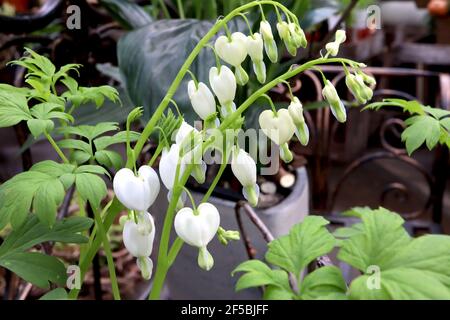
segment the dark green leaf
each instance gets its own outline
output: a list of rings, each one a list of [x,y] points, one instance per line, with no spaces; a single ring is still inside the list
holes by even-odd
[[[307,216],[303,222],[294,226],[291,230],[288,235],[279,238],[269,243],[267,252],[265,256],[266,260],[270,263],[280,267],[292,273],[298,277],[302,270],[314,259],[331,251],[335,244],[335,240],[325,227],[329,222],[319,216]]]

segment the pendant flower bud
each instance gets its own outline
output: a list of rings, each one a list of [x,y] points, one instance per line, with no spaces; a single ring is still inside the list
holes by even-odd
[[[227,245],[230,240],[231,240],[235,241],[240,240],[240,235],[239,231],[230,230],[226,230],[221,227],[219,227],[217,234],[219,242],[224,245]]]
[[[231,167],[232,171],[235,176],[239,181],[243,187],[243,192],[244,196],[249,202],[252,206],[256,206],[258,201],[259,193],[259,187],[256,182],[256,164],[252,157],[246,152],[242,149],[236,147],[233,151],[231,162]]]
[[[137,260],[137,265],[141,272],[142,277],[146,280],[149,280],[151,277],[153,270],[153,263],[150,257],[138,257]]]
[[[330,105],[331,110],[335,118],[340,122],[345,122],[346,120],[346,111],[345,107],[343,103],[339,97],[337,92],[335,88],[332,83],[328,80],[326,80],[325,85],[322,91],[322,94],[324,98]]]
[[[199,82],[197,88],[194,81],[190,80],[188,83],[188,95],[194,110],[197,114],[202,120],[206,120],[210,116],[214,114],[216,110],[216,103],[213,95],[209,88],[203,82]]]
[[[368,75],[363,72],[359,71],[358,74],[359,75],[362,77],[364,82],[370,86],[374,86],[376,85],[376,81],[374,77]]]
[[[236,80],[235,76],[231,70],[226,66],[222,65],[219,72],[218,68],[214,67],[211,68],[209,74],[209,79],[210,85],[213,91],[217,97],[222,107],[223,106],[228,105],[232,103],[235,98],[236,90]]]
[[[284,21],[280,22],[278,22],[276,27],[281,40],[285,41],[286,40],[290,38],[290,32],[288,23]]]
[[[335,35],[335,41],[327,44],[326,45],[327,54],[331,55],[332,56],[337,56],[337,53],[338,55],[340,45],[346,41],[346,35],[344,30],[338,30]]]
[[[127,168],[123,168],[118,171],[114,177],[113,182],[113,188],[116,195],[120,202],[126,207],[131,210],[144,211],[148,209],[154,202],[160,190],[160,184],[158,176],[154,169],[149,166],[144,165],[139,168],[138,172],[138,176],[135,176],[134,172]]]
[[[362,96],[361,89],[362,89],[354,74],[349,73],[346,77],[345,81],[347,86],[349,90],[358,102],[360,104],[365,104],[368,100]]]
[[[277,27],[278,33],[280,37],[283,41],[287,50],[292,56],[296,56],[297,54],[297,48],[290,34],[289,26],[287,22],[283,21],[277,23]]]
[[[265,51],[267,55],[272,63],[276,63],[278,59],[278,50],[275,42],[270,24],[266,21],[261,21],[260,28],[260,32],[264,41],[264,45]]]
[[[174,225],[176,233],[183,241],[192,246],[199,247],[198,265],[205,270],[210,270],[213,266],[214,262],[213,258],[208,251],[206,247],[214,237],[220,225],[220,216],[216,207],[209,203],[201,203],[195,211],[188,207],[182,208],[175,217]]]
[[[266,77],[266,69],[265,65],[263,61],[263,56],[264,44],[260,33],[255,33],[247,37],[247,51],[250,56],[253,63],[253,69],[256,75],[259,82],[261,83],[265,83]]]
[[[292,22],[288,24],[290,35],[296,47],[298,48],[303,47],[301,48],[306,48],[307,44],[307,42],[305,34],[303,30],[297,23]]]
[[[309,130],[306,124],[303,114],[303,108],[301,103],[297,97],[294,97],[290,104],[288,108],[289,113],[296,127],[295,133],[302,145],[306,146],[309,141]]]

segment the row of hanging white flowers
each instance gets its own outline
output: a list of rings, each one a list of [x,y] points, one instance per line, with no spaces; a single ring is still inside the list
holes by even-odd
[[[213,149],[221,154],[221,162],[225,165],[231,161],[231,170],[242,185],[242,194],[253,207],[258,203],[257,167],[253,158],[232,139],[224,144],[218,144],[208,130],[213,129],[222,133],[231,128],[235,130],[242,127],[242,114],[260,97],[267,99],[270,108],[260,112],[259,125],[266,136],[279,147],[281,160],[291,162],[293,158],[288,143],[295,135],[304,146],[309,142],[309,131],[304,118],[301,100],[291,94],[291,102],[287,108],[276,109],[267,92],[276,85],[283,83],[289,86],[288,79],[310,69],[318,70],[322,76],[324,85],[323,96],[328,103],[332,113],[339,122],[346,122],[346,110],[333,84],[325,78],[319,66],[328,63],[340,63],[345,67],[347,87],[359,102],[365,102],[371,99],[375,80],[363,72],[364,65],[344,58],[338,58],[339,47],[346,40],[345,31],[337,31],[334,41],[325,45],[325,54],[319,58],[298,66],[292,66],[286,73],[267,82],[264,53],[271,63],[278,63],[278,51],[271,25],[264,16],[263,6],[269,5],[275,8],[278,20],[276,29],[288,52],[295,57],[298,49],[307,47],[307,40],[296,16],[281,4],[275,1],[254,1],[236,9],[223,18],[218,20],[211,30],[202,38],[184,64],[133,149],[128,145],[128,157],[127,166],[116,173],[113,183],[115,195],[128,210],[128,215],[120,221],[124,227],[123,240],[126,247],[137,260],[137,264],[145,279],[151,279],[153,272],[153,263],[150,257],[155,236],[155,225],[150,209],[160,191],[160,179],[167,190],[169,205],[164,222],[150,299],[159,297],[167,273],[184,243],[198,248],[198,264],[201,269],[210,270],[214,267],[213,254],[208,251],[208,244],[217,235],[223,244],[240,237],[236,231],[226,230],[220,227],[220,212],[208,200],[223,171],[221,170],[200,204],[196,203],[185,185],[189,176],[204,184],[207,166],[202,158],[206,149]],[[136,168],[136,159],[150,135],[157,129],[156,125],[170,103],[183,78],[188,72],[191,76],[186,89],[194,111],[203,122],[203,130],[198,130],[183,120],[175,135],[173,143],[163,148],[159,165],[159,174],[150,166],[146,165]],[[199,52],[205,49],[213,49],[217,63],[209,72],[209,83],[199,82],[189,68]],[[235,103],[237,86],[244,86],[249,80],[248,71],[241,67],[248,55],[251,59],[254,72],[262,87],[249,96],[247,100],[238,107]],[[244,17],[249,27],[249,36],[239,32],[230,33],[226,24],[235,17]],[[262,21],[258,32],[253,32],[245,16],[246,11],[259,6]],[[169,243],[173,227],[178,237],[173,244]],[[213,44],[208,43],[223,29],[225,34],[218,37]],[[186,198],[190,198],[190,206],[186,205]]]

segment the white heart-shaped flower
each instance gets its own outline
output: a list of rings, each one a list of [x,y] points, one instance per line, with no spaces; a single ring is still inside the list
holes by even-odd
[[[288,110],[284,109],[279,109],[276,114],[271,110],[266,110],[261,113],[259,117],[259,124],[265,135],[278,145],[281,145],[287,142],[291,139],[295,132],[295,127]]]
[[[155,226],[153,218],[148,212],[141,212],[137,218],[139,223],[136,223],[134,219],[128,219],[125,223],[123,231],[123,241],[125,246],[130,253],[135,257],[149,257],[152,251],[155,234]]]
[[[188,244],[199,248],[206,247],[216,234],[220,224],[220,216],[216,207],[209,203],[201,203],[197,209],[197,215],[195,214],[193,209],[186,207],[181,209],[176,215],[174,223],[176,233],[182,240]]]
[[[231,35],[231,39],[228,39],[228,37],[223,35],[218,37],[215,42],[215,50],[221,59],[227,63],[231,65],[236,67],[240,65],[245,59],[247,55],[246,42],[246,37],[243,33],[239,32],[235,32]]]
[[[198,87],[196,87],[195,82],[191,79],[188,83],[188,95],[194,110],[202,120],[207,119],[211,114],[215,113],[216,109],[216,103],[214,97],[212,93],[205,83],[201,82],[198,83]]]
[[[173,144],[168,151],[166,148],[162,152],[162,153],[159,165],[159,170],[162,182],[169,191],[173,188],[175,182],[176,170],[178,164],[179,158],[180,148],[178,144]],[[185,165],[182,160],[180,163],[179,178],[183,175],[185,169]]]
[[[211,68],[209,74],[209,79],[210,85],[213,91],[217,97],[221,105],[231,104],[235,97],[237,84],[235,76],[231,70],[226,66],[222,65],[219,72],[218,68],[214,67]]]
[[[139,168],[137,178],[131,169],[125,168],[119,170],[114,177],[113,182],[113,188],[116,195],[120,202],[126,207],[131,210],[144,211],[148,209],[154,202],[160,190],[160,183],[157,174],[154,169],[149,166],[144,165]]]

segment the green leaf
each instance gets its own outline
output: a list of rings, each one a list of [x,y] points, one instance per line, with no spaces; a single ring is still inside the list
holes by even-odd
[[[369,266],[377,265],[383,268],[384,264],[388,262],[391,258],[397,254],[398,248],[410,242],[410,238],[403,226],[404,220],[398,215],[383,208],[371,211],[367,211],[361,218],[364,226],[364,232],[355,234],[348,239],[343,241],[341,248],[338,254],[338,258],[365,273]]]
[[[23,225],[19,228],[12,231],[6,238],[0,247],[0,258],[6,254],[13,252],[18,252],[27,250],[41,243],[51,241],[67,243],[86,243],[89,239],[79,233],[90,228],[93,222],[92,219],[84,217],[70,217],[56,222],[52,228],[50,228],[44,224],[40,223],[36,216],[30,215]]]
[[[425,115],[420,116],[415,116],[409,119],[405,122],[408,126],[402,134],[402,140],[406,142],[406,148],[410,156],[416,149],[418,149],[425,141],[427,146],[430,150],[438,143],[440,136],[440,125],[439,120],[432,117]]]
[[[60,285],[64,285],[66,281],[66,269],[63,263],[54,257],[35,252],[12,252],[0,258],[0,265],[10,270],[26,281],[31,283],[41,288],[48,288],[50,282],[55,283]]]
[[[422,271],[431,274],[438,279],[450,289],[450,268],[447,267],[450,265],[450,237],[445,235],[426,235],[418,238],[414,239],[387,262],[384,268],[388,269],[406,267]]]
[[[27,101],[26,96],[23,92],[19,92],[12,90],[8,87],[0,87],[0,127],[9,127],[14,125],[18,123],[23,120],[27,120],[32,118],[29,110]]]
[[[127,29],[133,29],[137,28],[142,27],[151,22],[152,20],[148,13],[141,7],[135,3],[128,0],[101,0],[100,4],[105,7],[112,16],[117,21],[124,27]]]
[[[119,39],[117,50],[119,68],[124,78],[126,88],[134,106],[144,106],[144,119],[149,119],[163,98],[166,93],[167,89],[175,78],[182,65],[197,43],[211,28],[215,22],[189,19],[179,20],[155,20],[144,27],[129,32]],[[215,58],[211,50],[202,50],[195,62],[191,65],[190,69],[197,77],[199,81],[208,83],[208,76],[210,67],[215,65]],[[189,78],[185,76],[173,98],[177,103],[187,122],[191,123],[198,117],[193,110],[188,97],[186,89]],[[235,19],[227,24],[231,31],[243,31],[248,32],[248,28],[241,19]]]
[[[127,138],[127,136],[126,131],[122,131],[112,136],[103,136],[98,138],[94,140],[94,144],[96,148],[96,150],[102,150],[114,144],[125,143]],[[130,142],[132,142],[137,141],[140,136],[140,133],[132,131],[130,131],[129,134],[130,138]]]
[[[102,199],[106,196],[107,191],[105,183],[101,178],[94,174],[88,173],[80,173],[76,175],[75,183],[78,192],[81,197],[84,201],[89,201],[94,208],[98,208]]]
[[[50,226],[54,225],[56,218],[55,213],[58,207],[62,202],[64,198],[65,192],[64,187],[60,180],[56,179],[52,179],[45,182],[41,183],[34,196],[34,210],[40,221]]]
[[[360,276],[352,282],[349,293],[351,299],[370,300],[422,300],[426,299],[439,300],[446,300],[450,299],[450,290],[442,284],[438,279],[426,273],[414,269],[404,268],[397,268],[381,272],[380,285],[379,289],[368,286],[371,282],[371,277],[375,277],[375,275],[368,275]]]
[[[35,252],[25,252],[39,244],[50,241],[55,241],[69,243],[86,243],[89,239],[79,233],[92,227],[93,219],[82,217],[73,217],[64,219],[56,222],[52,229],[44,224],[40,223],[36,216],[28,216],[28,219],[18,228],[13,230],[6,238],[0,247],[0,265],[12,271],[25,280],[43,288],[47,288],[50,281],[64,286],[66,274],[64,265],[56,258]]]
[[[89,140],[92,140],[97,137],[107,132],[112,131],[117,131],[119,128],[118,123],[114,122],[102,122],[95,125],[96,126],[90,125],[85,125],[66,127],[60,128],[60,132],[64,134],[69,134],[78,135],[84,137]]]
[[[0,186],[0,230],[4,228],[7,223],[11,222],[13,228],[17,228],[21,226],[30,210],[32,205],[34,210],[41,220],[43,222],[51,225],[56,214],[56,210],[63,200],[64,194],[64,190],[70,186],[67,174],[70,174],[75,167],[71,165],[59,164],[53,161],[45,161],[36,164],[27,172],[20,173]],[[59,178],[65,175],[65,181]]]
[[[71,149],[83,151],[91,156],[92,154],[92,149],[90,145],[87,142],[79,140],[73,139],[65,139],[57,142],[57,145],[62,148],[67,149]]]
[[[281,270],[273,270],[269,268],[266,264],[258,260],[249,260],[242,263],[232,271],[232,276],[237,272],[245,272],[239,279],[236,284],[236,291],[239,291],[248,288],[269,285],[275,286],[288,292],[291,292],[292,296],[292,291],[289,284],[288,275],[285,271]]]
[[[103,175],[108,175],[109,177],[109,173],[103,167],[96,165],[82,165],[75,170],[75,174],[86,173],[91,173]]]
[[[49,133],[53,130],[54,126],[54,125],[53,121],[49,120],[31,119],[27,121],[27,125],[30,131],[35,138],[39,137],[39,136],[45,132]]]
[[[315,270],[304,278],[301,284],[300,291],[300,298],[304,300],[309,300],[322,299],[328,296],[336,294],[345,294],[347,290],[347,286],[343,277],[340,269],[334,266],[325,266]]]
[[[116,169],[116,170],[120,169],[123,165],[123,161],[121,155],[114,151],[104,150],[100,150],[95,153],[95,157],[98,163],[106,167],[110,168],[112,167]]]
[[[87,162],[91,157],[91,155],[90,154],[83,151],[77,150],[75,150],[72,154],[72,155],[71,159],[75,161],[78,164],[82,164]]]
[[[68,300],[68,296],[66,290],[63,288],[57,288],[48,292],[39,298],[39,300]]]
[[[307,216],[303,222],[294,226],[291,230],[288,235],[279,238],[269,243],[267,252],[265,256],[266,260],[270,263],[280,267],[292,273],[298,277],[303,269],[314,259],[331,251],[335,244],[335,240],[325,227],[329,222],[322,217],[316,216]]]
[[[402,225],[404,221],[400,216],[385,209],[381,208],[373,211],[365,211],[361,216],[363,227],[363,231],[350,236],[348,240],[343,240],[338,256],[339,259],[362,271],[363,275],[355,279],[350,286],[349,295],[351,299],[450,299],[450,271],[448,267],[450,260],[450,237],[442,235],[428,235],[413,239],[409,236]]]

